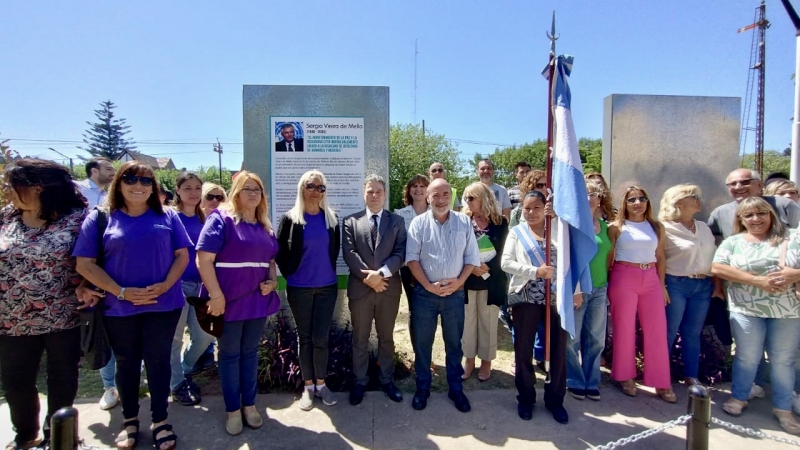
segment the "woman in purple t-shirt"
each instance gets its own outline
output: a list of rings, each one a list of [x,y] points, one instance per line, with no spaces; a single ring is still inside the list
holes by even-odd
[[[298,405],[304,411],[312,410],[314,396],[320,397],[327,406],[337,404],[331,392],[325,385],[325,377],[327,373],[329,332],[337,295],[336,262],[341,248],[340,227],[336,214],[328,205],[326,199],[326,181],[324,175],[315,169],[305,173],[299,180],[295,206],[281,218],[278,233],[280,248],[276,261],[287,281],[287,299],[295,320],[299,343],[300,371],[306,385]]]
[[[185,406],[190,406],[200,403],[201,399],[199,388],[191,379],[189,375],[194,369],[195,365],[215,338],[200,328],[194,308],[187,303],[184,307],[173,338],[171,357],[171,375],[170,386],[173,401]],[[201,282],[196,262],[196,252],[194,246],[197,242],[205,220],[205,215],[200,205],[203,182],[199,176],[192,172],[182,172],[177,176],[175,184],[176,188],[175,208],[193,244],[189,249],[189,262],[181,278],[182,291],[187,298],[198,296]],[[188,326],[190,341],[185,351],[182,353],[184,334]]]
[[[165,450],[174,448],[178,440],[167,421],[168,400],[170,392],[170,349],[176,326],[185,302],[179,281],[188,263],[188,248],[192,244],[176,211],[162,207],[158,197],[159,187],[151,167],[137,161],[129,161],[120,167],[110,185],[107,201],[107,226],[102,235],[103,265],[98,266],[99,244],[98,211],[92,211],[84,221],[73,254],[77,259],[77,271],[91,283],[106,292],[104,300],[105,315],[104,322],[110,345],[117,359],[117,379],[124,420],[123,428],[116,440],[117,449],[133,449],[138,441],[139,386],[142,360],[147,370],[148,385],[151,396],[152,433],[157,448]]]
[[[268,215],[269,208],[262,181],[256,174],[242,170],[233,182],[228,201],[210,214],[203,227],[196,247],[199,271],[203,283],[200,296],[209,299],[208,312],[216,316],[224,313],[224,326],[219,342],[219,372],[227,414],[226,429],[230,435],[238,435],[243,429],[242,415],[248,427],[259,428],[264,421],[255,406],[257,389],[258,347],[267,318],[278,310],[281,302],[275,290],[277,286],[277,270],[273,261],[279,248]]]

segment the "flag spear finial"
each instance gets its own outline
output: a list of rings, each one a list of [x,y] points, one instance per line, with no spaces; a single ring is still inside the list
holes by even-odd
[[[552,18],[551,31],[545,33],[551,42],[550,53],[551,56],[555,56],[555,41],[561,36],[558,34],[556,34],[555,17],[555,11],[553,11]]]

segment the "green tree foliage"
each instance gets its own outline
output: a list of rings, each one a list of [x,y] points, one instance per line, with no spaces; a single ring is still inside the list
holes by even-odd
[[[390,127],[390,147],[389,176],[390,196],[389,203],[392,210],[403,207],[402,196],[403,187],[416,174],[426,175],[431,164],[435,162],[440,162],[448,172],[448,180],[454,188],[462,192],[468,178],[459,176],[462,171],[462,164],[455,146],[446,139],[444,135],[433,133],[429,130],[424,131],[420,125],[410,124],[395,124]]]
[[[764,153],[764,168],[763,172],[765,177],[766,176],[771,173],[777,172],[790,173],[791,163],[791,156],[785,154],[785,152],[774,150],[766,150]],[[741,167],[746,168],[755,169],[755,154],[745,154],[741,160]]]
[[[87,152],[93,157],[98,156],[105,157],[115,161],[125,150],[132,150],[136,149],[135,143],[126,139],[125,136],[130,133],[130,126],[126,125],[125,119],[116,118],[113,110],[117,107],[111,100],[100,103],[102,108],[94,111],[97,121],[96,123],[86,122],[90,127],[83,135],[86,146],[78,148]]]
[[[527,161],[533,169],[545,169],[547,144],[546,140],[540,139],[530,143],[526,143],[522,145],[495,149],[493,153],[485,154],[476,154],[472,161],[473,168],[477,169],[478,163],[485,158],[491,159],[495,167],[495,177],[496,183],[505,186],[513,186],[517,183],[513,176],[514,166],[521,161]],[[580,138],[578,146],[584,173],[602,171],[602,139]],[[478,176],[473,173],[471,179],[475,180]]]

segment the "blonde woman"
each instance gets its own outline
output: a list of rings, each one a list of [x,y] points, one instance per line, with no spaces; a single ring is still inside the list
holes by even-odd
[[[227,201],[227,197],[225,191],[220,185],[208,182],[205,182],[202,187],[201,209],[206,216],[210,215],[210,213],[219,207],[219,205]]]
[[[610,272],[608,294],[610,300],[613,326],[613,357],[612,378],[620,382],[624,394],[631,396],[636,396],[637,388],[634,380],[637,374],[635,342],[637,315],[643,332],[644,342],[644,384],[656,388],[657,395],[667,402],[674,403],[677,399],[672,389],[666,339],[667,335],[665,306],[669,301],[664,285],[665,267],[665,235],[663,226],[654,219],[651,203],[644,188],[637,186],[629,186],[621,198],[618,218],[609,226],[608,233],[613,247],[609,257]]]
[[[794,182],[787,180],[777,180],[768,184],[764,190],[764,196],[776,196],[785,197],[797,203],[800,202],[800,196],[796,185]]]
[[[462,346],[466,360],[462,379],[468,379],[475,368],[475,357],[479,357],[481,361],[478,377],[479,381],[487,381],[491,375],[491,361],[496,358],[497,344],[497,331],[499,307],[505,304],[508,285],[507,277],[500,267],[502,249],[509,231],[507,219],[498,213],[499,209],[493,192],[485,185],[479,182],[471,184],[465,188],[463,196],[465,204],[463,211],[470,218],[476,238],[482,244],[488,239],[489,245],[478,245],[481,252],[481,265],[473,268],[472,273],[465,283],[467,298]]]
[[[278,251],[278,244],[268,215],[269,207],[261,179],[254,173],[242,171],[232,184],[230,200],[211,213],[201,231],[196,248],[199,270],[203,283],[200,296],[209,298],[208,313],[217,316],[224,313],[224,326],[219,342],[219,372],[227,414],[226,429],[229,434],[236,435],[242,431],[243,421],[251,428],[259,428],[264,421],[255,406],[257,389],[258,347],[267,317],[278,310],[280,301],[275,290],[277,286],[277,273],[274,259]]]
[[[281,218],[278,230],[279,251],[276,260],[287,281],[287,299],[295,320],[298,337],[301,372],[305,385],[298,407],[305,411],[312,409],[314,396],[320,397],[324,404],[331,406],[337,403],[332,393],[325,385],[328,361],[328,344],[329,332],[337,296],[336,262],[341,248],[341,232],[337,216],[327,203],[326,193],[327,189],[325,175],[316,169],[303,174],[298,182],[295,206]]]
[[[792,414],[792,391],[794,386],[796,353],[800,343],[800,309],[795,286],[784,277],[800,266],[800,241],[794,230],[787,230],[770,205],[761,197],[750,197],[739,203],[733,225],[733,234],[720,244],[712,264],[712,274],[728,281],[727,292],[731,327],[736,347],[732,377],[731,398],[723,404],[723,411],[737,417],[746,406],[759,363],[766,349],[770,364],[770,380],[772,388],[773,415],[778,419],[783,429],[791,433],[800,433],[800,424]]]
[[[665,283],[670,302],[666,307],[667,321],[668,350],[672,350],[679,329],[681,336],[681,350],[684,373],[684,383],[688,386],[699,383],[698,378],[701,333],[710,304],[714,285],[710,273],[711,265],[716,249],[714,237],[709,227],[703,222],[694,219],[694,215],[701,211],[700,190],[698,186],[689,184],[681,184],[665,190],[660,203],[659,220],[665,228],[665,245],[666,267]]]

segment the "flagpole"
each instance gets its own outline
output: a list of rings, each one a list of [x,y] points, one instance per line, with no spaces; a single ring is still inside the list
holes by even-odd
[[[556,59],[555,42],[560,36],[556,34],[555,23],[555,11],[553,11],[551,29],[547,36],[550,41],[548,89],[548,117],[547,140],[546,169],[546,188],[549,194],[548,201],[552,202],[552,188],[554,133],[553,100],[553,89],[555,81],[555,63]],[[545,383],[550,383],[551,317],[551,282],[548,280],[545,284],[545,363],[546,378]],[[545,215],[545,264],[551,267],[551,215]]]

